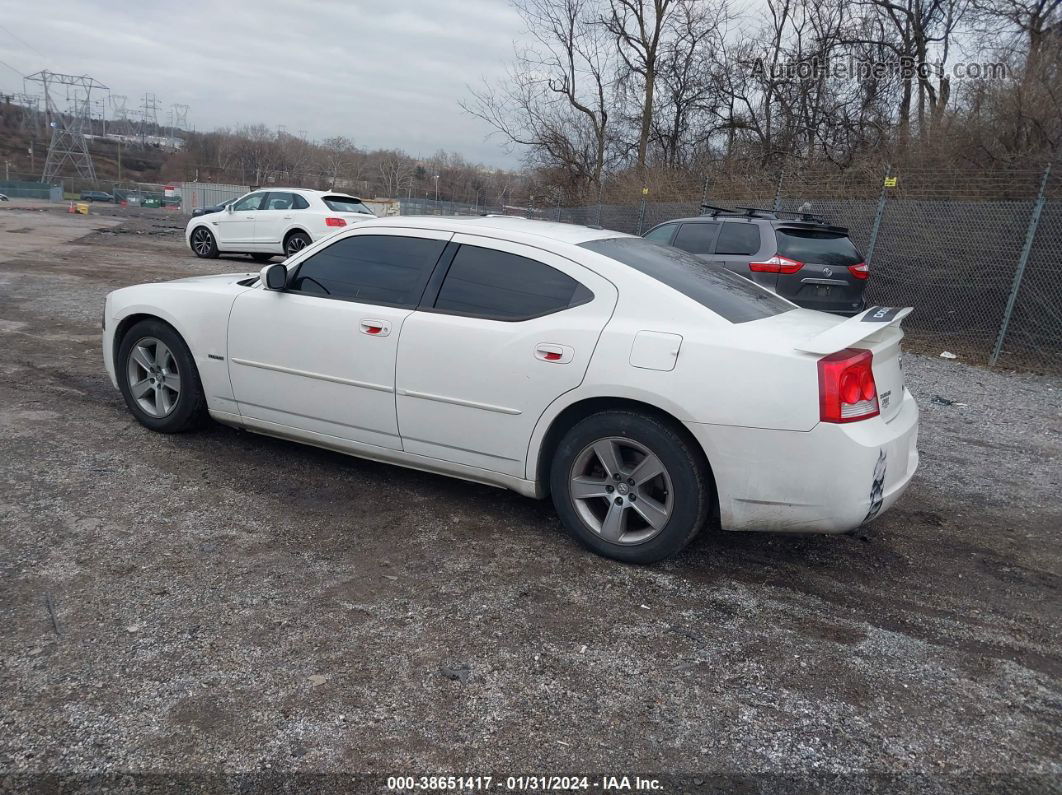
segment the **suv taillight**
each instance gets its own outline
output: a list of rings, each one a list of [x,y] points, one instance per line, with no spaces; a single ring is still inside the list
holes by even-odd
[[[346,222],[344,219],[335,217],[329,217],[325,219],[326,225],[330,227],[346,227]]]
[[[795,273],[803,267],[804,263],[780,255],[776,255],[765,261],[761,262],[750,262],[749,267],[750,271],[758,272],[790,274]]]
[[[820,418],[822,422],[844,423],[878,416],[880,412],[872,366],[873,357],[871,351],[848,348],[818,360]]]
[[[863,262],[855,265],[849,265],[848,269],[853,277],[862,280],[867,280],[869,275],[869,271],[867,263]]]

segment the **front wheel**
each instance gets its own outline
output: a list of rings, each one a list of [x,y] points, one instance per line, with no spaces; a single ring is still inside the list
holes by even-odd
[[[218,248],[214,236],[210,231],[204,227],[198,227],[193,232],[191,238],[191,247],[196,256],[200,258],[210,259],[217,258],[219,254]]]
[[[206,402],[200,379],[191,353],[182,338],[170,325],[158,320],[144,320],[133,326],[122,339],[116,359],[116,367],[120,389],[130,411],[141,424],[152,430],[165,433],[184,432],[201,424],[206,415]]]
[[[712,487],[701,452],[668,422],[647,414],[619,410],[601,412],[585,418],[568,431],[559,444],[551,466],[550,483],[554,504],[565,526],[587,547],[604,556],[631,563],[651,563],[670,556],[684,548],[708,520]]]
[[[305,232],[294,232],[286,238],[284,246],[285,254],[288,257],[293,256],[307,246],[311,244],[312,240]]]

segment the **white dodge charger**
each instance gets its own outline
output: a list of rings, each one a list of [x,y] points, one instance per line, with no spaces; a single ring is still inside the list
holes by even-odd
[[[564,524],[593,551],[625,561],[650,562],[677,553],[710,521],[728,530],[837,533],[854,529],[887,509],[902,493],[917,467],[917,403],[904,386],[900,360],[901,320],[910,310],[875,307],[847,320],[796,306],[739,276],[673,248],[606,230],[509,218],[398,218],[366,221],[322,240],[255,274],[231,274],[128,287],[107,295],[102,348],[108,373],[139,423],[158,432],[184,432],[209,416],[222,423],[359,456],[516,490],[530,497],[551,497]]]

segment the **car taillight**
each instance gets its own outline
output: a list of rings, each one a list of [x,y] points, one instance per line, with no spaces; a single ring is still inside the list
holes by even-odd
[[[867,280],[869,275],[869,270],[866,263],[860,263],[855,265],[849,265],[848,269],[853,277],[862,280]]]
[[[326,225],[330,227],[344,227],[347,225],[345,220],[341,218],[333,217],[329,217],[325,219]]]
[[[758,272],[790,274],[795,273],[803,267],[804,263],[780,255],[776,255],[762,262],[753,262],[749,264],[749,271]]]
[[[878,416],[880,412],[872,366],[873,357],[871,351],[848,348],[818,360],[820,408],[820,418],[822,422],[844,423]]]

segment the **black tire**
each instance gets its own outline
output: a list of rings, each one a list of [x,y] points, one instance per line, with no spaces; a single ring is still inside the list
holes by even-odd
[[[131,413],[145,427],[161,433],[178,433],[194,429],[202,425],[207,416],[205,396],[194,360],[187,346],[179,334],[165,322],[153,319],[138,322],[122,337],[115,360],[115,368],[120,390]],[[163,366],[170,376],[176,375],[179,385],[175,398],[169,389],[171,408],[160,416],[152,416],[133,393],[134,388],[130,381],[130,368],[134,367],[150,379],[150,374],[139,363],[131,364],[130,360],[137,348],[150,351],[156,357],[159,349],[149,341],[161,342],[172,356],[172,362],[168,357],[169,367]],[[177,373],[172,373],[175,362]],[[151,398],[141,398],[150,402]]]
[[[609,410],[582,419],[564,435],[555,451],[550,470],[550,486],[554,504],[563,523],[578,540],[594,552],[624,562],[643,564],[652,563],[676,554],[688,544],[707,522],[710,513],[712,494],[711,480],[702,453],[671,424],[654,416],[627,410]],[[573,468],[595,442],[613,440],[623,449],[627,440],[657,457],[665,469],[670,487],[665,493],[670,495],[670,514],[660,529],[644,528],[643,533],[656,532],[643,541],[617,543],[606,539],[587,523],[571,494]],[[583,510],[593,510],[596,504],[606,513],[619,495],[619,482],[607,498],[582,500]],[[652,487],[659,489],[664,482],[662,475]],[[630,512],[635,521],[643,521],[640,515]]]
[[[192,233],[190,240],[190,246],[197,257],[207,259],[213,259],[219,257],[219,252],[214,235],[204,226],[198,226]]]
[[[291,257],[312,243],[312,239],[304,232],[296,231],[291,233],[285,238],[284,245],[285,257]]]
[[[271,254],[263,253],[252,253],[250,256],[255,262],[264,263],[272,260],[275,255]]]

